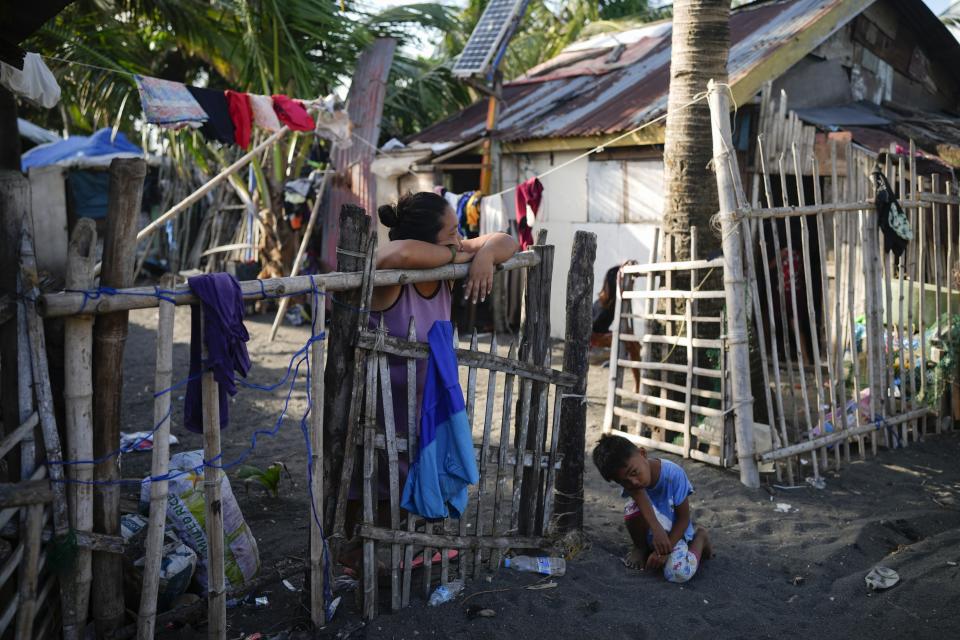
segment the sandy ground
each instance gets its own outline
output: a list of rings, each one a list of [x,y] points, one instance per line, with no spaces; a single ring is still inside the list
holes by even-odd
[[[589,466],[585,480],[585,532],[592,545],[572,561],[554,589],[528,590],[540,577],[503,570],[489,580],[473,581],[457,601],[429,610],[419,594],[407,610],[380,615],[372,624],[361,625],[352,594],[346,594],[337,618],[319,637],[438,638],[733,638],[950,638],[960,627],[960,432],[930,438],[905,450],[889,451],[826,474],[826,489],[745,489],[734,473],[690,461],[682,462],[697,492],[691,499],[695,522],[711,531],[717,556],[705,564],[693,580],[682,586],[668,584],[658,577],[626,569],[620,562],[628,547],[622,520],[622,498]],[[284,481],[276,500],[230,476],[245,517],[257,537],[264,569],[301,561],[307,556],[308,510],[304,445],[298,422],[306,403],[301,383],[292,396],[289,415],[276,438],[263,438],[249,461],[263,467],[284,460],[294,479]],[[125,359],[124,422],[128,431],[151,428],[156,310],[133,311]],[[244,607],[228,610],[229,639],[260,632],[268,637],[288,631],[288,637],[312,637],[304,632],[309,616],[296,594],[276,582],[255,593],[269,597],[268,607]],[[260,315],[246,321],[252,336],[249,348],[254,364],[250,379],[262,385],[280,380],[294,351],[307,339],[308,328],[284,327],[273,344],[266,341],[272,316]],[[225,459],[231,459],[247,447],[253,430],[272,427],[287,394],[244,391],[230,404],[231,424],[223,436]],[[593,366],[589,377],[588,448],[599,438],[607,370]],[[902,582],[886,592],[870,593],[864,585],[864,575],[879,562],[898,571]],[[181,307],[176,328],[175,379],[187,376],[189,313]],[[176,396],[174,432],[182,441],[173,451],[202,448],[201,437],[183,431],[180,396]],[[149,470],[149,455],[133,454],[123,457],[123,477],[139,477]],[[159,630],[162,638],[205,638],[202,621],[187,626]],[[467,610],[478,607],[493,609],[495,618],[470,618]],[[774,511],[778,501],[792,505],[789,514]],[[290,582],[300,588],[303,576],[291,576]]]

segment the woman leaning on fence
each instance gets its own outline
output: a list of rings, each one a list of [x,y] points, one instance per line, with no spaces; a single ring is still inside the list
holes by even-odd
[[[465,240],[459,236],[457,215],[443,197],[430,191],[403,195],[395,205],[382,205],[377,212],[381,221],[389,230],[389,242],[378,250],[376,268],[381,269],[430,269],[453,263],[471,263],[464,289],[466,298],[474,302],[483,301],[492,290],[495,267],[513,256],[518,248],[517,242],[507,234],[495,233]],[[371,305],[370,328],[376,330],[382,324],[389,335],[406,340],[410,319],[414,319],[418,342],[426,342],[429,330],[437,320],[450,321],[452,282],[434,281],[374,288]],[[407,377],[406,360],[399,358],[390,358],[390,374],[397,436],[407,434]],[[351,530],[359,514],[359,483],[355,479],[350,496],[352,502],[347,530]],[[386,465],[382,463],[378,480],[378,495],[382,504],[389,499]],[[417,364],[417,407],[419,407],[425,379],[426,361],[420,360]],[[401,488],[406,480],[408,463],[402,455],[398,465]]]

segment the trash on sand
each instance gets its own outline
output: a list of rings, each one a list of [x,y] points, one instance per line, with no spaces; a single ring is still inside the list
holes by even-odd
[[[300,590],[292,584],[289,580],[285,579],[284,578],[281,582],[286,589],[292,592],[295,592]]]
[[[792,580],[792,584],[795,586],[800,586],[805,583],[805,578],[802,576],[797,575],[799,576],[795,576]]]
[[[227,599],[226,604],[227,608],[235,608],[243,606],[252,606],[258,608],[269,606],[269,600],[267,596],[254,596],[253,594],[249,594],[242,598]]]
[[[170,609],[178,598],[187,591],[198,564],[198,556],[193,550],[179,540],[173,530],[165,530],[163,542],[157,599],[159,610],[164,611]],[[129,549],[137,551],[132,554],[133,562],[129,562],[130,558],[124,558],[127,565],[126,570],[141,579],[145,563],[145,539],[147,531],[148,519],[138,514],[124,514],[121,518],[121,534]]]
[[[260,596],[255,598],[255,606],[258,608],[265,607],[269,605],[269,601],[267,596]]]
[[[531,590],[542,590],[555,588],[559,586],[557,582],[551,581],[550,582],[534,584],[526,587],[526,589]]]
[[[470,605],[466,612],[468,619],[474,619],[479,617],[486,618],[492,618],[496,616],[496,612],[494,610],[487,608],[482,605]]]
[[[566,564],[564,558],[550,557],[535,557],[520,555],[511,558],[504,558],[504,567],[511,568],[520,571],[533,572],[545,575],[552,575],[561,576],[565,574]]]
[[[461,579],[439,586],[431,595],[428,602],[429,606],[437,606],[453,600],[464,588],[464,583]]]
[[[900,578],[897,572],[881,565],[876,565],[865,577],[866,585],[873,590],[884,590],[892,587],[899,582]]]
[[[820,490],[822,490],[826,488],[825,480],[821,477],[814,478],[812,477],[807,477],[806,482],[814,488]]]
[[[155,434],[150,431],[140,431],[131,433],[121,432],[120,449],[122,453],[133,452],[142,452],[151,451],[153,447],[153,439]],[[178,439],[173,434],[169,434],[169,445],[179,444]]]
[[[958,563],[954,561],[947,561],[947,565],[955,567],[958,566]]]
[[[779,502],[775,506],[775,511],[779,513],[789,513],[792,511],[792,507],[789,503]]]

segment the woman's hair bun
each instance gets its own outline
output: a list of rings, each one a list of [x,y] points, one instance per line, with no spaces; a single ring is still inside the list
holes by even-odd
[[[379,207],[378,210],[378,216],[380,220],[386,227],[390,228],[394,227],[398,224],[399,220],[397,209],[394,205],[387,204]]]

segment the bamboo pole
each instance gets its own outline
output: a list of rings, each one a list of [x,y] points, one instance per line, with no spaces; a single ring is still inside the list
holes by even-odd
[[[37,302],[40,315],[45,318],[82,314],[103,314],[138,309],[158,307],[157,289],[153,287],[129,287],[113,292],[64,292],[49,294],[41,294]],[[363,279],[363,271],[352,271],[315,275],[244,281],[240,285],[244,300],[248,302],[297,293],[307,294],[313,286],[323,286],[327,292],[344,292],[356,290],[360,287]],[[450,264],[435,269],[413,270],[377,270],[373,283],[373,287],[378,287],[444,280],[464,279],[469,272],[470,264]],[[517,254],[505,262],[496,266],[497,272],[528,268],[539,264],[540,259],[534,251],[525,251]],[[174,300],[176,305],[199,304],[199,300],[185,284],[163,295]]]
[[[856,338],[856,330],[855,304],[857,285],[856,275],[863,271],[857,267],[862,260],[862,245],[859,241],[860,237],[860,222],[859,218],[849,217],[849,247],[851,254],[848,264],[848,280],[851,284],[848,288],[848,319],[852,358],[852,368],[855,388],[853,395],[857,403],[857,412],[859,417],[861,393],[861,381],[859,367],[858,345]],[[854,166],[852,150],[852,143],[847,143],[848,171],[848,187],[852,195],[858,195],[860,190],[860,184],[856,177]],[[858,442],[858,449],[861,460],[865,459],[865,446],[863,437],[859,437]]]
[[[386,355],[381,354],[377,359],[380,378],[381,396],[384,419],[385,441],[387,451],[390,513],[390,526],[392,530],[399,531],[401,523],[400,508],[400,487],[394,409],[391,385],[390,370]],[[399,543],[393,543],[391,547],[391,563],[390,567],[391,585],[391,607],[392,611],[397,611],[402,607],[401,578],[399,571],[401,560],[401,548]],[[386,330],[381,316],[381,330]]]
[[[142,159],[114,159],[110,166],[110,186],[100,286],[105,287],[129,287],[132,283],[136,244],[134,237],[141,206],[146,164]],[[121,311],[97,318],[94,328],[94,454],[99,459],[119,450],[123,381],[123,354],[128,328],[128,313]],[[114,554],[94,552],[93,559],[92,605],[98,636],[109,636],[124,623],[124,615],[122,558]],[[100,486],[94,501],[95,531],[109,535],[120,535],[120,486],[113,483],[119,479],[119,468],[114,457],[108,457],[94,467],[95,481],[106,483]]]
[[[416,385],[407,383],[407,390],[407,438],[409,446],[407,451],[408,461],[408,469],[412,468],[417,451],[418,426],[417,419],[417,401]],[[412,576],[412,568],[414,553],[414,546],[411,542],[404,547],[404,568],[402,580],[402,591],[401,606],[405,608],[409,604]],[[408,381],[416,380],[416,361],[411,358],[406,358],[406,372]],[[408,325],[407,340],[413,342],[417,340],[415,318],[411,315]],[[407,514],[407,531],[414,534],[416,530],[416,519],[413,514]],[[493,345],[495,350],[496,339],[494,335]],[[481,499],[478,494],[478,504]]]
[[[843,364],[844,342],[844,325],[842,315],[841,299],[844,289],[843,285],[850,286],[849,282],[844,283],[843,277],[845,273],[843,256],[845,252],[843,240],[845,239],[846,222],[841,220],[835,212],[832,217],[834,238],[834,335],[833,343],[834,367],[834,378],[833,382],[840,414],[834,413],[834,429],[838,430],[847,428],[846,417],[846,383]],[[831,161],[831,197],[833,204],[840,201],[837,164],[836,141],[832,140],[830,145]],[[845,439],[843,443],[845,461],[850,463],[850,451],[849,440]]]
[[[159,216],[136,234],[136,242],[143,240],[162,226],[169,220],[198,201],[223,181],[256,158],[259,153],[279,140],[291,130],[286,125],[279,130],[275,132],[236,161],[224,169],[205,184]]]
[[[310,451],[311,479],[310,549],[310,602],[311,620],[315,629],[322,627],[327,623],[324,596],[324,583],[327,572],[323,531],[321,527],[325,494],[324,480],[323,431],[324,409],[324,357],[325,337],[317,339],[319,335],[325,333],[325,293],[321,286],[311,295],[313,326],[315,330],[311,336],[316,339],[311,346],[311,372]]]
[[[743,244],[731,213],[737,207],[733,175],[739,172],[731,138],[728,95],[711,81],[708,97],[712,119],[714,163],[717,175],[723,243],[725,288],[728,319],[727,339],[731,368],[734,417],[741,482],[749,488],[759,488],[759,473],[754,454],[752,400],[751,396],[746,312],[744,308],[746,284],[743,274],[742,249]]]
[[[175,306],[167,302],[160,304],[156,342],[155,394],[154,405],[154,424],[156,428],[153,439],[151,478],[166,477],[169,467],[169,445],[171,397],[167,391],[172,383]],[[164,480],[151,480],[150,489],[149,521],[146,538],[142,585],[137,627],[138,640],[149,640],[154,637],[157,608],[157,602],[167,509],[168,481]],[[174,284],[174,275],[168,274],[161,279],[161,287],[168,288]]]
[[[508,373],[505,377],[501,422],[500,427],[500,444],[497,469],[497,477],[494,495],[494,524],[493,531],[495,535],[504,535],[506,531],[504,524],[503,503],[508,473],[508,465],[507,454],[510,447],[510,429],[515,375]],[[501,551],[495,550],[491,556],[491,569],[496,570],[499,566],[502,556]],[[508,359],[515,359],[517,354],[516,343],[511,341],[508,355]]]
[[[377,364],[378,352],[372,351],[366,361],[365,406],[362,421],[362,439],[363,443],[362,454],[363,497],[362,504],[364,526],[376,526],[375,511],[377,484],[375,477],[375,427],[377,419]],[[372,620],[376,613],[378,563],[376,553],[376,542],[372,538],[362,537],[363,572],[362,570],[363,617],[367,620]]]
[[[490,369],[487,378],[483,433],[481,443],[480,462],[481,468],[480,481],[477,486],[477,493],[474,531],[476,536],[482,536],[484,529],[484,509],[486,493],[486,485],[491,473],[490,461],[491,431],[495,408],[496,384],[497,370]],[[482,571],[482,550],[478,549],[474,558],[473,576],[479,578]],[[496,355],[498,349],[497,336],[495,332],[491,338],[490,353]]]
[[[33,630],[37,609],[37,591],[40,569],[41,533],[44,511],[44,503],[36,503],[25,507],[25,526],[22,534],[23,554],[20,563],[20,571],[18,591],[16,638],[28,639],[33,637]]]
[[[474,428],[476,417],[477,378],[478,372],[476,367],[468,367],[467,387],[468,386],[466,407],[471,436],[474,432]],[[469,559],[465,553],[460,556],[459,567],[459,575],[461,580],[466,580],[468,576],[467,567]],[[469,517],[464,512],[459,519],[459,536],[466,536]],[[469,351],[478,352],[478,335],[475,327],[472,332]],[[478,502],[480,488],[486,479],[482,474],[478,483]],[[477,535],[476,528],[473,535]]]
[[[904,272],[911,243],[907,243],[906,252],[900,256],[898,267],[898,320],[897,327],[900,379],[899,385],[900,403],[900,414],[906,413],[908,409],[907,400],[907,375],[912,376],[912,368],[908,373],[906,354],[905,339],[912,340],[912,336],[906,336],[904,316],[905,312],[905,285]],[[905,194],[904,160],[902,156],[898,159],[897,176],[897,195],[902,198]],[[902,446],[907,446],[909,442],[909,435],[908,424],[905,422],[900,425],[900,439]]]
[[[53,395],[51,387],[43,323],[32,306],[24,305],[30,348],[30,365],[33,373],[34,391],[37,401],[37,408],[47,464],[48,473],[52,481],[54,494],[53,511],[53,527],[55,536],[62,539],[68,535],[70,527],[59,432],[56,424]],[[22,290],[27,299],[36,298],[38,291],[37,282],[38,276],[33,242],[27,226],[23,228],[20,252],[21,266],[20,275]],[[63,620],[63,636],[65,640],[74,640],[80,636],[80,630],[75,622],[77,618],[75,591],[68,589],[61,589],[60,603]]]
[[[65,389],[67,458],[76,461],[93,459],[93,431],[92,336],[94,319],[90,316],[71,316],[64,321],[65,363]],[[96,246],[96,228],[93,219],[81,218],[75,226],[68,251],[68,267],[65,286],[69,289],[89,289],[92,285]],[[77,531],[91,532],[93,528],[93,486],[89,483],[93,478],[93,465],[73,464],[68,467],[70,478],[78,482],[69,485],[70,515],[71,527]],[[92,579],[92,553],[86,549],[78,549],[71,582],[76,594],[76,619],[72,622],[81,628],[86,622],[89,606],[89,597]]]
[[[226,594],[224,533],[223,516],[221,504],[221,452],[219,402],[219,385],[216,381],[212,369],[204,370],[201,377],[204,448],[204,464],[203,481],[205,496],[205,521],[208,546],[207,555],[207,567],[208,637],[212,640],[226,640]],[[203,362],[208,360],[206,341],[207,322],[204,314],[201,319],[203,342]],[[202,313],[202,309],[197,309],[196,313]]]
[[[290,278],[298,275],[306,249],[309,245],[318,216],[329,173],[324,173],[320,186],[315,195],[315,199],[306,228],[290,272]],[[282,321],[291,298],[285,297],[280,300],[276,316],[271,327],[268,341],[272,342]]]

